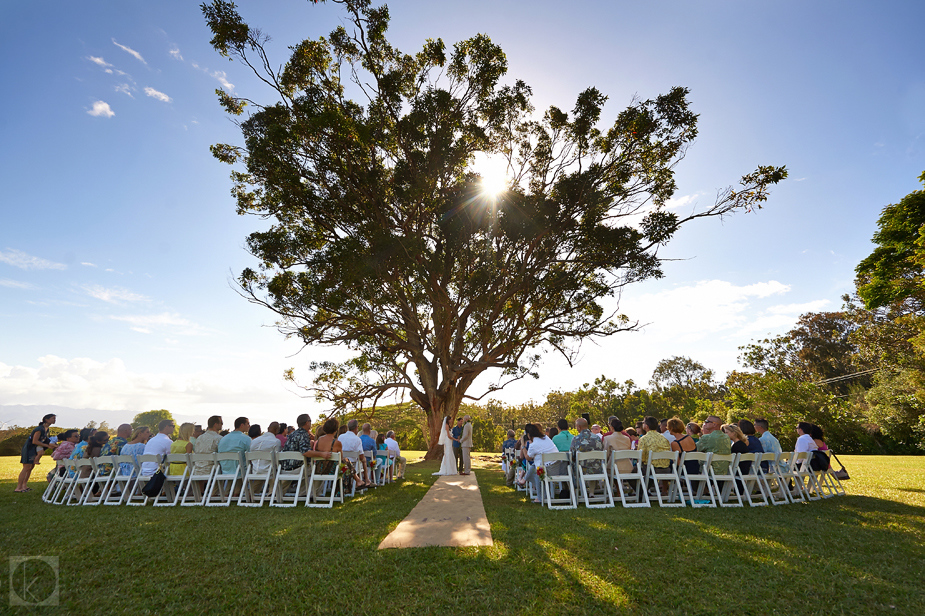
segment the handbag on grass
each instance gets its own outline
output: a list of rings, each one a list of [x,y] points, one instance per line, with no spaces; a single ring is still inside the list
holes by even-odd
[[[833,475],[840,481],[850,479],[849,473],[834,453],[832,455],[838,463],[841,468],[837,471],[833,471]]]

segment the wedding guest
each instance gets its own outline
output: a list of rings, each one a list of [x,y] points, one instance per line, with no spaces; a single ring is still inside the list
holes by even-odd
[[[538,497],[532,502],[541,504],[544,500],[539,477],[536,472],[537,468],[540,467],[547,469],[552,462],[543,462],[543,453],[557,453],[558,450],[550,438],[545,435],[542,428],[539,424],[526,424],[525,431],[530,438],[530,446],[525,458],[534,463],[529,465],[524,479],[524,483],[529,482],[533,483],[535,493]]]
[[[769,422],[765,419],[756,419],[753,423],[763,450],[767,454],[778,454],[782,452],[782,448],[779,441],[769,430]],[[766,472],[770,468],[768,462],[762,462],[762,467]],[[786,464],[778,464],[782,472],[786,471]]]
[[[116,436],[109,440],[109,441],[104,447],[100,455],[105,456],[121,455],[122,448],[127,444],[132,433],[132,428],[130,424],[125,424],[125,423],[118,426]]]
[[[502,452],[507,449],[512,449],[516,448],[517,442],[515,438],[515,434],[514,430],[507,430],[507,438],[502,444]]]
[[[280,441],[281,450],[284,450],[287,440],[289,432],[287,424],[283,423],[279,423],[279,430],[276,434],[276,438]],[[310,418],[309,420],[309,426],[310,424]]]
[[[349,419],[346,426],[346,431],[341,434],[338,439],[342,446],[342,451],[347,452],[355,452],[360,453],[358,457],[361,468],[355,470],[362,479],[356,486],[359,490],[372,487],[371,476],[366,463],[366,458],[363,452],[363,447],[362,442],[357,433],[359,422],[355,419]]]
[[[250,427],[249,419],[245,417],[237,417],[234,423],[235,429],[219,441],[217,453],[244,453],[250,450],[251,440],[247,433]],[[238,460],[221,460],[220,464],[223,474],[234,474],[239,466]]]
[[[143,451],[143,455],[153,455],[164,456],[168,454],[173,441],[170,437],[175,427],[174,421],[166,418],[157,424],[158,433],[148,440]],[[140,476],[152,476],[157,470],[160,464],[153,462],[142,462]]]
[[[671,443],[674,439],[668,427],[668,419],[662,419],[659,423],[659,430],[663,437]]]
[[[193,452],[194,445],[190,440],[195,428],[194,424],[188,422],[181,424],[179,431],[178,439],[171,444],[170,454],[189,454]],[[185,473],[186,462],[175,462],[170,464],[168,473],[172,475],[181,475]]]
[[[624,435],[622,421],[612,415],[609,425],[611,429],[607,436],[605,436],[602,443],[604,450],[608,452],[608,459],[610,459],[610,452],[628,450],[632,450],[632,441],[628,435]],[[622,473],[632,473],[632,461],[624,459],[617,461],[617,469]]]
[[[743,419],[738,422],[738,426],[748,441],[748,452],[757,454],[760,453],[764,453],[764,449],[760,439],[756,435],[756,429],[754,424],[750,421],[746,419]]]
[[[193,447],[193,453],[198,454],[209,454],[216,453],[218,449],[218,444],[222,437],[220,433],[222,429],[223,421],[221,416],[210,416],[207,421],[207,430],[197,440]],[[213,461],[196,461],[193,465],[192,473],[195,475],[209,475],[212,471]]]
[[[671,450],[678,452],[683,456],[684,452],[692,452],[696,451],[696,443],[692,437],[685,432],[686,428],[685,424],[676,417],[668,420],[667,426],[674,439],[670,444]],[[700,473],[700,463],[695,460],[686,460],[684,465],[688,474],[696,475]]]
[[[145,446],[150,437],[150,429],[146,426],[140,426],[135,428],[128,443],[122,447],[121,455],[130,455],[136,460],[134,464],[124,462],[120,464],[120,474],[130,476],[134,476],[137,465],[137,456],[143,454]]]
[[[574,454],[578,452],[603,451],[603,444],[599,435],[600,429],[598,425],[598,433],[594,433],[588,426],[588,421],[582,417],[575,420],[575,427],[578,433],[572,440],[570,448],[574,460]],[[600,460],[582,461],[580,464],[584,472],[588,474],[601,474],[603,470],[603,466]],[[577,464],[572,469],[573,480],[578,486]]]
[[[738,425],[734,424],[723,425],[723,431],[730,440],[731,444],[730,450],[732,454],[744,454],[749,453],[748,444],[748,440],[741,430]],[[749,474],[751,469],[751,461],[740,462],[739,468],[743,474]]]
[[[566,419],[562,418],[557,421],[558,434],[552,439],[559,452],[566,452],[570,450],[571,442],[574,437],[573,433],[569,431],[569,425]]]
[[[298,428],[288,436],[285,444],[282,448],[282,451],[287,451],[298,452],[304,455],[313,449],[313,439],[310,432],[311,426],[311,420],[308,414],[302,414],[297,417],[296,423]],[[287,472],[293,471],[299,468],[303,465],[302,461],[287,460],[282,462],[282,469]],[[322,427],[329,424],[326,421]]]
[[[612,421],[618,417],[610,415],[607,420],[606,426],[608,429],[607,431],[602,433],[602,440],[610,435],[614,432],[611,428]]]
[[[339,426],[338,418],[330,418],[324,422],[322,428],[323,434],[314,442],[314,450],[302,453],[307,458],[322,458],[314,462],[320,466],[320,472],[325,473],[329,470],[325,468],[324,460],[329,460],[332,453],[343,452],[343,444],[338,438]],[[343,459],[342,463],[348,467],[349,471],[342,475],[344,493],[352,490],[351,482],[355,482],[358,489],[361,485],[360,480],[349,460]],[[318,484],[315,488],[317,496],[323,484]],[[356,420],[349,420],[355,423],[353,433],[355,437]]]
[[[817,450],[818,446],[813,439],[811,435],[813,424],[806,422],[799,422],[796,431],[798,435],[794,451],[797,453],[809,452]]]
[[[601,426],[598,424],[593,424],[591,427],[591,433],[595,435],[600,439],[604,438],[603,437]]]
[[[79,431],[75,429],[69,429],[59,435],[57,448],[52,453],[52,460],[57,462],[63,460],[68,459],[79,439]],[[65,469],[62,465],[60,468],[59,474],[63,476],[65,473]],[[55,468],[48,475],[49,480],[54,476]]]
[[[668,441],[659,431],[659,422],[655,417],[649,416],[644,419],[645,434],[639,440],[638,447],[640,451],[640,459],[644,476],[650,463],[649,456],[653,453],[671,451],[671,447]],[[652,460],[651,464],[656,474],[662,474],[671,472],[670,461],[666,459]]]
[[[98,457],[101,455],[103,448],[109,440],[109,436],[107,432],[97,432],[92,435],[82,453],[82,459],[90,459]],[[85,470],[85,474],[89,474],[90,470],[89,468]]]
[[[256,424],[252,426],[248,434],[252,439],[250,449],[253,452],[279,452],[281,448],[280,442],[275,432],[279,430],[279,425],[275,422],[271,422],[268,430],[261,434],[260,426]],[[271,465],[271,461],[255,460],[251,463],[251,472],[261,474],[267,473],[270,469]]]
[[[694,422],[689,422],[686,426],[686,432],[692,439],[695,443],[698,442],[701,436],[701,426]]]
[[[711,452],[715,454],[726,455],[731,454],[731,442],[727,435],[721,430],[722,422],[716,415],[710,415],[704,422],[702,427],[703,435],[697,443],[697,451],[704,452]],[[715,461],[710,464],[714,473],[723,475],[728,474],[729,466],[729,462],[723,461]]]
[[[367,422],[362,425],[360,437],[363,447],[364,452],[367,451],[377,451],[377,445],[375,437],[371,433],[371,424]]]
[[[34,467],[40,459],[39,448],[56,448],[57,444],[51,444],[48,435],[48,429],[56,420],[56,415],[48,414],[43,417],[41,422],[30,433],[22,448],[21,457],[22,470],[19,475],[17,485],[13,492],[21,493],[31,491],[28,485],[29,478]]]
[[[627,435],[631,441],[631,448],[634,450],[638,449],[639,434],[638,434],[636,429],[632,427],[628,427],[625,431]]]
[[[397,466],[396,479],[402,479],[403,477],[407,460],[401,454],[400,448],[395,436],[395,432],[391,430],[387,432],[385,442],[393,456],[394,462]],[[514,431],[510,431],[511,435]]]
[[[195,424],[192,435],[188,441],[195,446],[196,440],[205,432],[202,428],[201,424]]]
[[[824,434],[822,429],[820,426],[813,424],[811,428],[810,435],[816,445],[818,450],[823,451],[827,451],[828,447],[824,440]]]
[[[83,458],[83,452],[91,436],[96,430],[86,427],[80,430],[80,435],[79,440],[72,453],[69,459],[75,460]]]

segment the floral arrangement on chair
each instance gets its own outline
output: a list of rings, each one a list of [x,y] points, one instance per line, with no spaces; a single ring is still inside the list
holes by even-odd
[[[536,475],[542,480],[543,480],[546,474],[545,466],[541,466],[536,469]]]

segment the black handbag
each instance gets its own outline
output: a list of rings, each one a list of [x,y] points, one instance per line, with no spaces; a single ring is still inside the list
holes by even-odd
[[[163,487],[165,480],[165,474],[159,468],[141,490],[143,494],[149,497],[157,497],[160,493]]]

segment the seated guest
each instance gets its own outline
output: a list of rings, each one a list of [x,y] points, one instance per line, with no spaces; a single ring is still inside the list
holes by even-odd
[[[817,450],[818,446],[813,439],[811,435],[813,424],[806,422],[799,422],[796,431],[798,435],[794,450],[796,453],[811,452]]]
[[[366,458],[363,452],[363,443],[357,433],[359,425],[357,419],[350,419],[346,426],[347,430],[338,437],[338,441],[341,443],[343,452],[355,452],[359,453],[358,459],[361,468],[354,469],[362,479],[356,486],[359,490],[372,487],[371,477],[366,464]]]
[[[170,452],[170,448],[172,444],[172,440],[169,435],[173,432],[175,425],[172,420],[166,419],[158,423],[158,433],[148,440],[143,451],[143,455],[152,455],[165,456]],[[159,464],[154,462],[143,462],[141,468],[141,476],[151,476],[157,471]]]
[[[517,441],[515,438],[515,434],[514,430],[507,430],[507,438],[502,444],[502,453],[507,449],[513,449],[516,447]]]
[[[250,450],[251,438],[247,435],[250,425],[248,418],[244,417],[238,417],[234,423],[235,429],[219,441],[217,453],[245,453]],[[223,474],[234,474],[239,466],[238,460],[223,460],[219,463]]]
[[[315,442],[313,451],[304,452],[303,455],[308,458],[323,458],[314,462],[321,473],[328,474],[332,470],[327,467],[331,462],[325,463],[325,459],[329,460],[332,453],[343,452],[343,443],[338,439],[339,425],[337,418],[330,418],[324,422],[322,428],[323,434]],[[351,483],[355,482],[359,488],[359,476],[355,473],[350,461],[342,458],[344,464],[350,470],[342,475],[344,492],[349,492],[352,488]],[[319,494],[323,484],[317,484],[315,488],[315,495]],[[356,420],[349,420],[357,424]]]
[[[98,457],[101,455],[103,448],[109,440],[109,433],[97,431],[94,435],[90,437],[89,441],[83,451],[82,458],[86,459],[90,459]]]
[[[222,428],[223,421],[221,416],[210,416],[207,421],[207,430],[197,438],[196,442],[193,446],[193,453],[198,454],[209,454],[216,453],[218,449],[218,444],[221,439],[220,432]],[[196,461],[193,465],[192,475],[209,475],[212,471],[213,462],[209,461]]]
[[[669,442],[659,431],[659,422],[655,417],[647,416],[644,420],[644,428],[646,431],[644,435],[640,437],[638,445],[639,449],[643,475],[647,474],[649,463],[649,458],[652,453],[666,452],[672,450]],[[665,474],[671,472],[671,465],[670,460],[664,459],[651,461],[651,466],[653,467],[656,474]]]
[[[364,423],[361,432],[360,437],[363,447],[364,452],[367,451],[376,451],[377,449],[376,438],[371,433],[371,427],[370,423]]]
[[[532,502],[537,503],[543,503],[543,493],[541,487],[540,479],[535,470],[539,467],[552,471],[548,467],[554,462],[543,462],[543,453],[558,453],[558,450],[552,440],[546,436],[542,428],[539,424],[526,424],[525,431],[530,440],[530,446],[526,456],[527,462],[534,462],[528,468],[524,479],[524,483],[532,481],[537,498]]]
[[[818,450],[823,451],[827,451],[828,447],[824,440],[824,434],[822,429],[820,426],[813,424],[811,428],[810,435],[816,445]]]
[[[288,436],[288,428],[287,424],[283,423],[279,423],[279,429],[276,434],[276,438],[280,441],[281,447],[281,451],[285,447]]]
[[[754,424],[750,421],[746,419],[743,419],[738,422],[738,426],[747,439],[748,445],[748,452],[757,454],[760,453],[764,453],[764,448],[760,439],[756,435],[756,429]]]
[[[603,451],[603,446],[602,440],[599,435],[600,429],[598,425],[598,433],[594,433],[588,427],[588,422],[583,417],[575,420],[575,426],[578,433],[572,440],[570,447],[574,459],[574,454],[578,452]],[[580,464],[585,474],[601,474],[603,471],[603,463],[599,460],[582,461]],[[577,465],[572,470],[573,479],[577,487],[578,483]]]
[[[261,434],[261,429],[260,425],[256,424],[251,427],[248,433],[252,440],[250,446],[250,451],[255,452],[259,451],[264,452],[279,452],[281,448],[280,442],[276,434],[280,428],[277,422],[271,422],[267,431]],[[251,463],[251,473],[262,474],[269,472],[272,463],[270,461],[256,460]]]
[[[194,424],[187,422],[180,425],[178,439],[171,444],[170,454],[188,454],[193,452],[194,445],[190,440],[195,428]],[[185,472],[186,462],[174,462],[169,465],[168,474],[175,475],[183,475]]]
[[[731,442],[728,436],[721,430],[722,422],[716,415],[710,415],[704,422],[702,428],[703,436],[697,441],[697,451],[702,452],[710,452],[721,455],[727,455],[731,453]],[[729,466],[729,462],[723,461],[715,461],[711,463],[714,473],[724,475],[728,474]]]
[[[201,424],[195,424],[194,427],[193,432],[189,440],[189,441],[193,446],[200,435],[201,436],[205,432],[202,428]]]
[[[69,429],[59,435],[58,446],[52,454],[52,459],[56,461],[64,460],[69,458],[73,451],[75,446],[79,440],[79,431],[75,429]],[[61,475],[65,472],[62,466]]]
[[[769,432],[769,422],[765,419],[756,419],[753,423],[763,450],[766,454],[778,454],[782,452],[782,448],[777,438]],[[766,471],[770,470],[766,462],[762,462],[762,468]],[[786,471],[786,464],[779,464],[781,472]]]
[[[608,458],[610,458],[610,452],[617,451],[632,450],[632,442],[629,436],[624,435],[622,422],[616,416],[610,419],[610,430],[609,435],[605,436],[602,443],[604,450],[608,452]],[[632,473],[632,461],[625,459],[617,461],[617,469],[622,473]]]
[[[387,472],[388,468],[391,464],[388,453],[388,447],[385,443],[385,434],[379,434],[376,438],[376,447],[377,445],[376,453],[377,465],[380,469],[380,473],[384,473]]]
[[[313,440],[312,436],[310,432],[311,426],[311,420],[309,414],[302,414],[297,417],[296,423],[298,428],[288,436],[285,444],[282,448],[282,451],[288,451],[297,452],[303,454],[312,450]],[[294,461],[286,460],[281,463],[283,471],[292,472],[304,465],[302,461]]]
[[[744,454],[749,453],[748,444],[748,440],[741,430],[738,425],[734,424],[723,425],[723,431],[728,437],[731,443],[730,452],[733,454]],[[751,461],[740,462],[740,469],[743,474],[749,474],[751,470]]]
[[[634,427],[630,427],[625,429],[626,434],[630,438],[631,442],[631,448],[635,451],[638,447],[638,442],[640,437],[637,431]]]
[[[385,442],[389,450],[393,455],[394,464],[397,465],[396,479],[400,479],[403,478],[406,464],[406,458],[401,455],[400,447],[395,437],[395,432],[391,430],[386,433]]]
[[[669,431],[675,439],[670,442],[671,450],[678,452],[682,457],[685,452],[696,452],[696,443],[692,437],[685,432],[686,428],[685,424],[675,417],[668,420],[667,425]],[[686,460],[684,465],[687,473],[693,475],[700,474],[700,463],[695,460]]]
[[[110,440],[103,448],[101,455],[105,456],[116,455],[121,455],[122,447],[127,444],[132,433],[132,428],[130,424],[121,424],[117,429],[117,433],[115,437]]]
[[[135,464],[127,463],[120,463],[120,474],[128,476],[134,476],[137,465],[137,456],[143,454],[145,446],[151,435],[149,427],[145,426],[139,426],[133,430],[128,443],[123,446],[120,455],[130,455],[135,459]]]
[[[91,436],[97,430],[89,428],[84,428],[80,430],[78,443],[75,446],[70,457],[70,459],[74,460],[83,458],[84,447],[85,449]]]
[[[558,435],[558,429],[554,426],[549,428],[548,428],[546,432],[548,438],[553,439],[554,439],[554,437]]]
[[[600,439],[602,440],[603,439],[603,435],[601,426],[598,424],[593,424],[591,427],[591,433],[595,435]]]
[[[668,419],[662,419],[659,423],[659,430],[662,435],[671,443],[674,439],[668,427]]]
[[[689,422],[686,426],[686,433],[692,438],[695,443],[698,441],[701,435],[701,427],[695,422]]]
[[[556,446],[558,451],[562,452],[566,452],[570,450],[571,444],[574,434],[569,431],[568,421],[564,418],[557,421],[557,425],[558,433],[553,437],[553,441]]]

